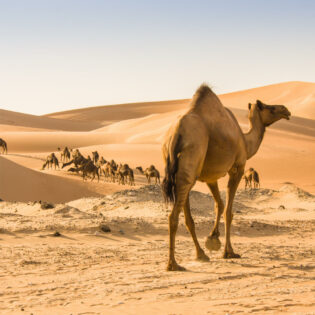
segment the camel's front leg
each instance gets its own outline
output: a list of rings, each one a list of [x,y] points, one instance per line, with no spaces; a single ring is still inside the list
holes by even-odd
[[[223,258],[240,258],[240,255],[234,253],[231,243],[230,238],[230,233],[232,218],[233,218],[232,209],[233,202],[237,188],[242,177],[244,171],[244,167],[234,167],[229,173],[230,178],[228,183],[227,194],[226,206],[224,211],[225,225],[225,245]]]

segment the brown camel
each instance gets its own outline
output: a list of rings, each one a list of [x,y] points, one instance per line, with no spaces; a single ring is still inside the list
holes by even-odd
[[[76,156],[82,156],[82,155],[79,150],[80,149],[76,149],[74,150],[70,149],[71,154],[74,159]]]
[[[60,154],[61,154],[61,159],[60,157],[61,162],[65,162],[69,161],[71,156],[70,151],[67,146],[66,146]],[[60,151],[60,148],[58,148],[58,151]]]
[[[84,164],[78,168],[78,171],[82,171],[83,175],[83,180],[85,180],[87,176],[87,175],[91,175],[92,177],[91,181],[93,181],[96,175],[98,179],[99,182],[99,167],[95,166],[93,162],[94,161],[88,161],[88,162]]]
[[[98,164],[100,166],[101,166],[105,165],[107,161],[105,160],[103,156],[99,159]]]
[[[175,237],[178,225],[180,210],[184,210],[186,225],[194,241],[198,260],[209,261],[208,257],[200,246],[196,236],[194,222],[190,212],[189,199],[189,193],[197,180],[206,183],[210,189],[215,200],[216,220],[212,231],[206,241],[206,247],[210,250],[218,250],[221,244],[219,238],[219,226],[220,218],[223,212],[225,221],[225,239],[224,258],[240,258],[238,254],[234,253],[230,239],[230,231],[232,219],[232,205],[236,191],[243,174],[246,161],[256,153],[262,141],[266,127],[282,118],[289,119],[291,114],[284,105],[267,105],[258,100],[253,104],[249,104],[249,113],[250,129],[247,133],[243,133],[236,119],[230,110],[224,107],[214,92],[207,85],[202,85],[196,92],[193,98],[189,109],[168,132],[163,147],[163,154],[165,165],[165,178],[162,185],[163,192],[166,200],[174,203],[169,219],[169,258],[167,270],[184,270],[184,268],[178,265],[175,259]],[[221,199],[217,181],[228,173],[229,176],[225,209]]]
[[[59,162],[57,158],[54,153],[51,153],[51,154],[47,156],[46,161],[43,165],[42,168],[43,171],[46,167],[46,165],[48,169],[53,167],[53,165],[56,170],[57,166],[59,169]]]
[[[0,146],[2,149],[2,154],[6,154],[7,152],[7,144],[1,137],[0,139]]]
[[[134,180],[134,175],[133,171],[129,166],[128,164],[123,164],[125,165],[120,164],[117,169],[116,174],[117,179],[118,177],[118,183],[121,184],[125,185],[125,183],[131,185],[131,186],[135,185]]]
[[[257,171],[252,168],[249,168],[245,173],[243,177],[245,181],[245,191],[248,186],[251,190],[252,188],[253,185],[254,187],[254,189],[261,187],[260,186],[259,176]]]
[[[71,167],[68,171],[80,173],[78,172],[82,172],[83,181],[85,181],[86,177],[89,175],[93,176],[91,180],[92,182],[96,175],[99,182],[100,178],[99,171],[99,169],[97,166],[96,167],[92,161],[89,161],[84,164],[76,168]]]
[[[142,167],[136,167],[140,172],[142,174],[146,176],[149,185],[150,183],[151,185],[151,178],[155,177],[155,184],[160,183],[160,174],[158,170],[156,169],[154,165],[151,165],[151,166],[147,168],[143,171]]]
[[[109,178],[112,182],[115,182],[116,176],[116,174],[118,166],[114,160],[110,160],[112,161],[106,163],[104,168],[103,169],[104,174],[105,178]]]
[[[99,159],[99,155],[97,151],[93,151],[95,152],[92,152],[92,160],[95,165],[96,165]]]
[[[63,163],[62,168],[63,168],[72,164],[74,164],[76,168],[82,166],[88,162],[92,160],[88,158],[86,158],[77,150],[78,151],[73,151],[76,153],[72,154],[73,158],[72,160],[66,163]]]

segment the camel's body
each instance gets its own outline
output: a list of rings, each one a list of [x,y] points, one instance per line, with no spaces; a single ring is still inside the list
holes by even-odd
[[[73,158],[73,159],[66,163],[63,163],[62,168],[63,168],[72,164],[74,164],[76,168],[82,166],[88,162],[92,160],[87,158],[86,158],[78,151],[74,154],[72,154]]]
[[[215,200],[216,210],[216,219],[214,227],[206,242],[206,247],[211,250],[220,248],[219,233],[219,221],[224,209],[225,227],[225,241],[224,258],[237,258],[241,256],[234,253],[230,240],[230,229],[232,218],[232,205],[237,188],[244,172],[246,160],[256,153],[262,140],[265,131],[265,127],[282,118],[288,118],[290,114],[284,106],[280,105],[271,106],[263,104],[259,101],[255,104],[250,106],[249,116],[251,128],[247,134],[243,134],[237,120],[229,109],[224,108],[217,96],[207,86],[203,85],[197,91],[191,103],[191,107],[168,132],[163,147],[163,155],[165,163],[165,177],[162,187],[166,199],[174,202],[173,209],[169,217],[170,244],[168,270],[182,270],[175,260],[175,236],[178,225],[179,213],[183,208],[187,227],[191,234],[195,244],[197,253],[197,259],[204,260],[210,260],[200,246],[196,236],[194,222],[191,216],[189,202],[189,192],[197,180],[206,182],[212,193]],[[218,188],[217,180],[229,173],[229,179],[227,191],[227,197],[225,209]]]
[[[82,171],[83,176],[83,180],[85,180],[87,176],[87,175],[91,175],[91,181],[93,181],[96,175],[98,179],[99,182],[99,167],[95,166],[93,162],[94,161],[88,161],[88,162],[84,164],[78,168],[78,171]]]
[[[145,175],[147,179],[149,185],[150,183],[151,185],[151,178],[155,178],[155,184],[160,183],[160,174],[158,170],[156,169],[154,165],[151,165],[151,166],[147,168],[143,171],[142,167],[141,166],[136,168],[137,169],[141,172],[141,174]]]
[[[99,167],[95,165],[94,164],[90,157],[86,158],[78,151],[80,150],[76,150],[72,152],[73,159],[67,163],[63,163],[62,168],[63,168],[72,164],[74,164],[75,167],[70,168],[68,171],[75,172],[77,173],[82,172],[83,178],[84,181],[88,175],[92,176],[91,182],[97,175],[98,181],[99,179]]]
[[[4,141],[1,137],[0,139],[0,146],[2,149],[2,153],[5,154],[7,153],[7,145],[6,141]]]
[[[256,189],[260,187],[260,182],[258,172],[252,168],[249,168],[245,173],[243,177],[244,177],[245,183],[245,191],[247,187],[251,189],[252,189],[253,186],[255,190]]]
[[[69,161],[71,156],[70,151],[67,146],[66,146],[62,152],[60,153],[61,155],[61,162],[65,162]],[[60,148],[57,149],[60,150]]]
[[[106,164],[107,161],[105,160],[103,156],[99,159],[98,164],[98,166],[102,166]]]
[[[118,166],[114,160],[110,160],[112,161],[106,163],[102,168],[103,173],[105,177],[105,178],[109,178],[112,182],[115,182],[116,174]]]
[[[125,165],[120,164],[117,169],[116,174],[117,179],[119,184],[124,184],[122,185],[128,184],[132,186],[135,185],[134,180],[134,175],[133,170],[127,165],[129,164],[123,164]]]

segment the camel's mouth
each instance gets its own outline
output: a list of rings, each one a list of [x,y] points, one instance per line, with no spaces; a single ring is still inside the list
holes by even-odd
[[[286,112],[282,114],[282,117],[287,120],[290,120],[291,113],[288,111],[286,111]]]

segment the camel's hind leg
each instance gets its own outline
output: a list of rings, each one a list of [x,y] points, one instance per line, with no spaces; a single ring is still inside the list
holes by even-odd
[[[236,168],[237,169],[229,173],[230,178],[228,183],[227,196],[226,204],[224,212],[225,224],[225,245],[223,258],[240,258],[240,255],[234,253],[233,249],[231,244],[230,237],[231,224],[233,216],[232,211],[232,207],[236,191],[242,176],[243,172],[244,171],[242,166],[240,166]]]
[[[169,261],[167,267],[167,271],[182,271],[186,269],[178,265],[175,258],[175,236],[177,231],[179,220],[179,215],[184,206],[190,190],[192,186],[187,186],[181,187],[178,185],[176,192],[175,202],[172,210],[169,216]]]
[[[189,193],[201,171],[201,167],[205,154],[192,158],[189,153],[186,158],[184,154],[182,154],[178,166],[178,170],[176,174],[175,201],[173,209],[169,217],[169,247],[169,260],[167,270],[184,270],[184,268],[179,266],[176,262],[175,257],[175,237],[178,225],[180,211],[183,209],[185,210],[186,223],[190,230],[194,240],[196,243],[197,238],[194,230],[193,221],[190,214],[189,204],[187,204]],[[200,245],[195,243],[197,249],[197,255],[203,256],[201,252]],[[191,152],[196,152],[201,153],[192,148]]]
[[[198,241],[195,231],[195,225],[193,219],[191,215],[189,199],[189,196],[187,196],[187,198],[186,203],[184,207],[185,221],[187,228],[189,231],[193,239],[196,249],[196,259],[198,260],[205,261],[209,261],[209,257],[205,254]]]
[[[213,250],[219,250],[221,246],[221,243],[219,239],[220,234],[219,231],[219,227],[220,219],[222,215],[224,209],[224,205],[222,200],[220,194],[217,181],[216,183],[208,183],[207,184],[210,189],[215,201],[215,206],[216,218],[214,226],[212,231],[208,237],[207,237],[205,245],[210,251]]]

